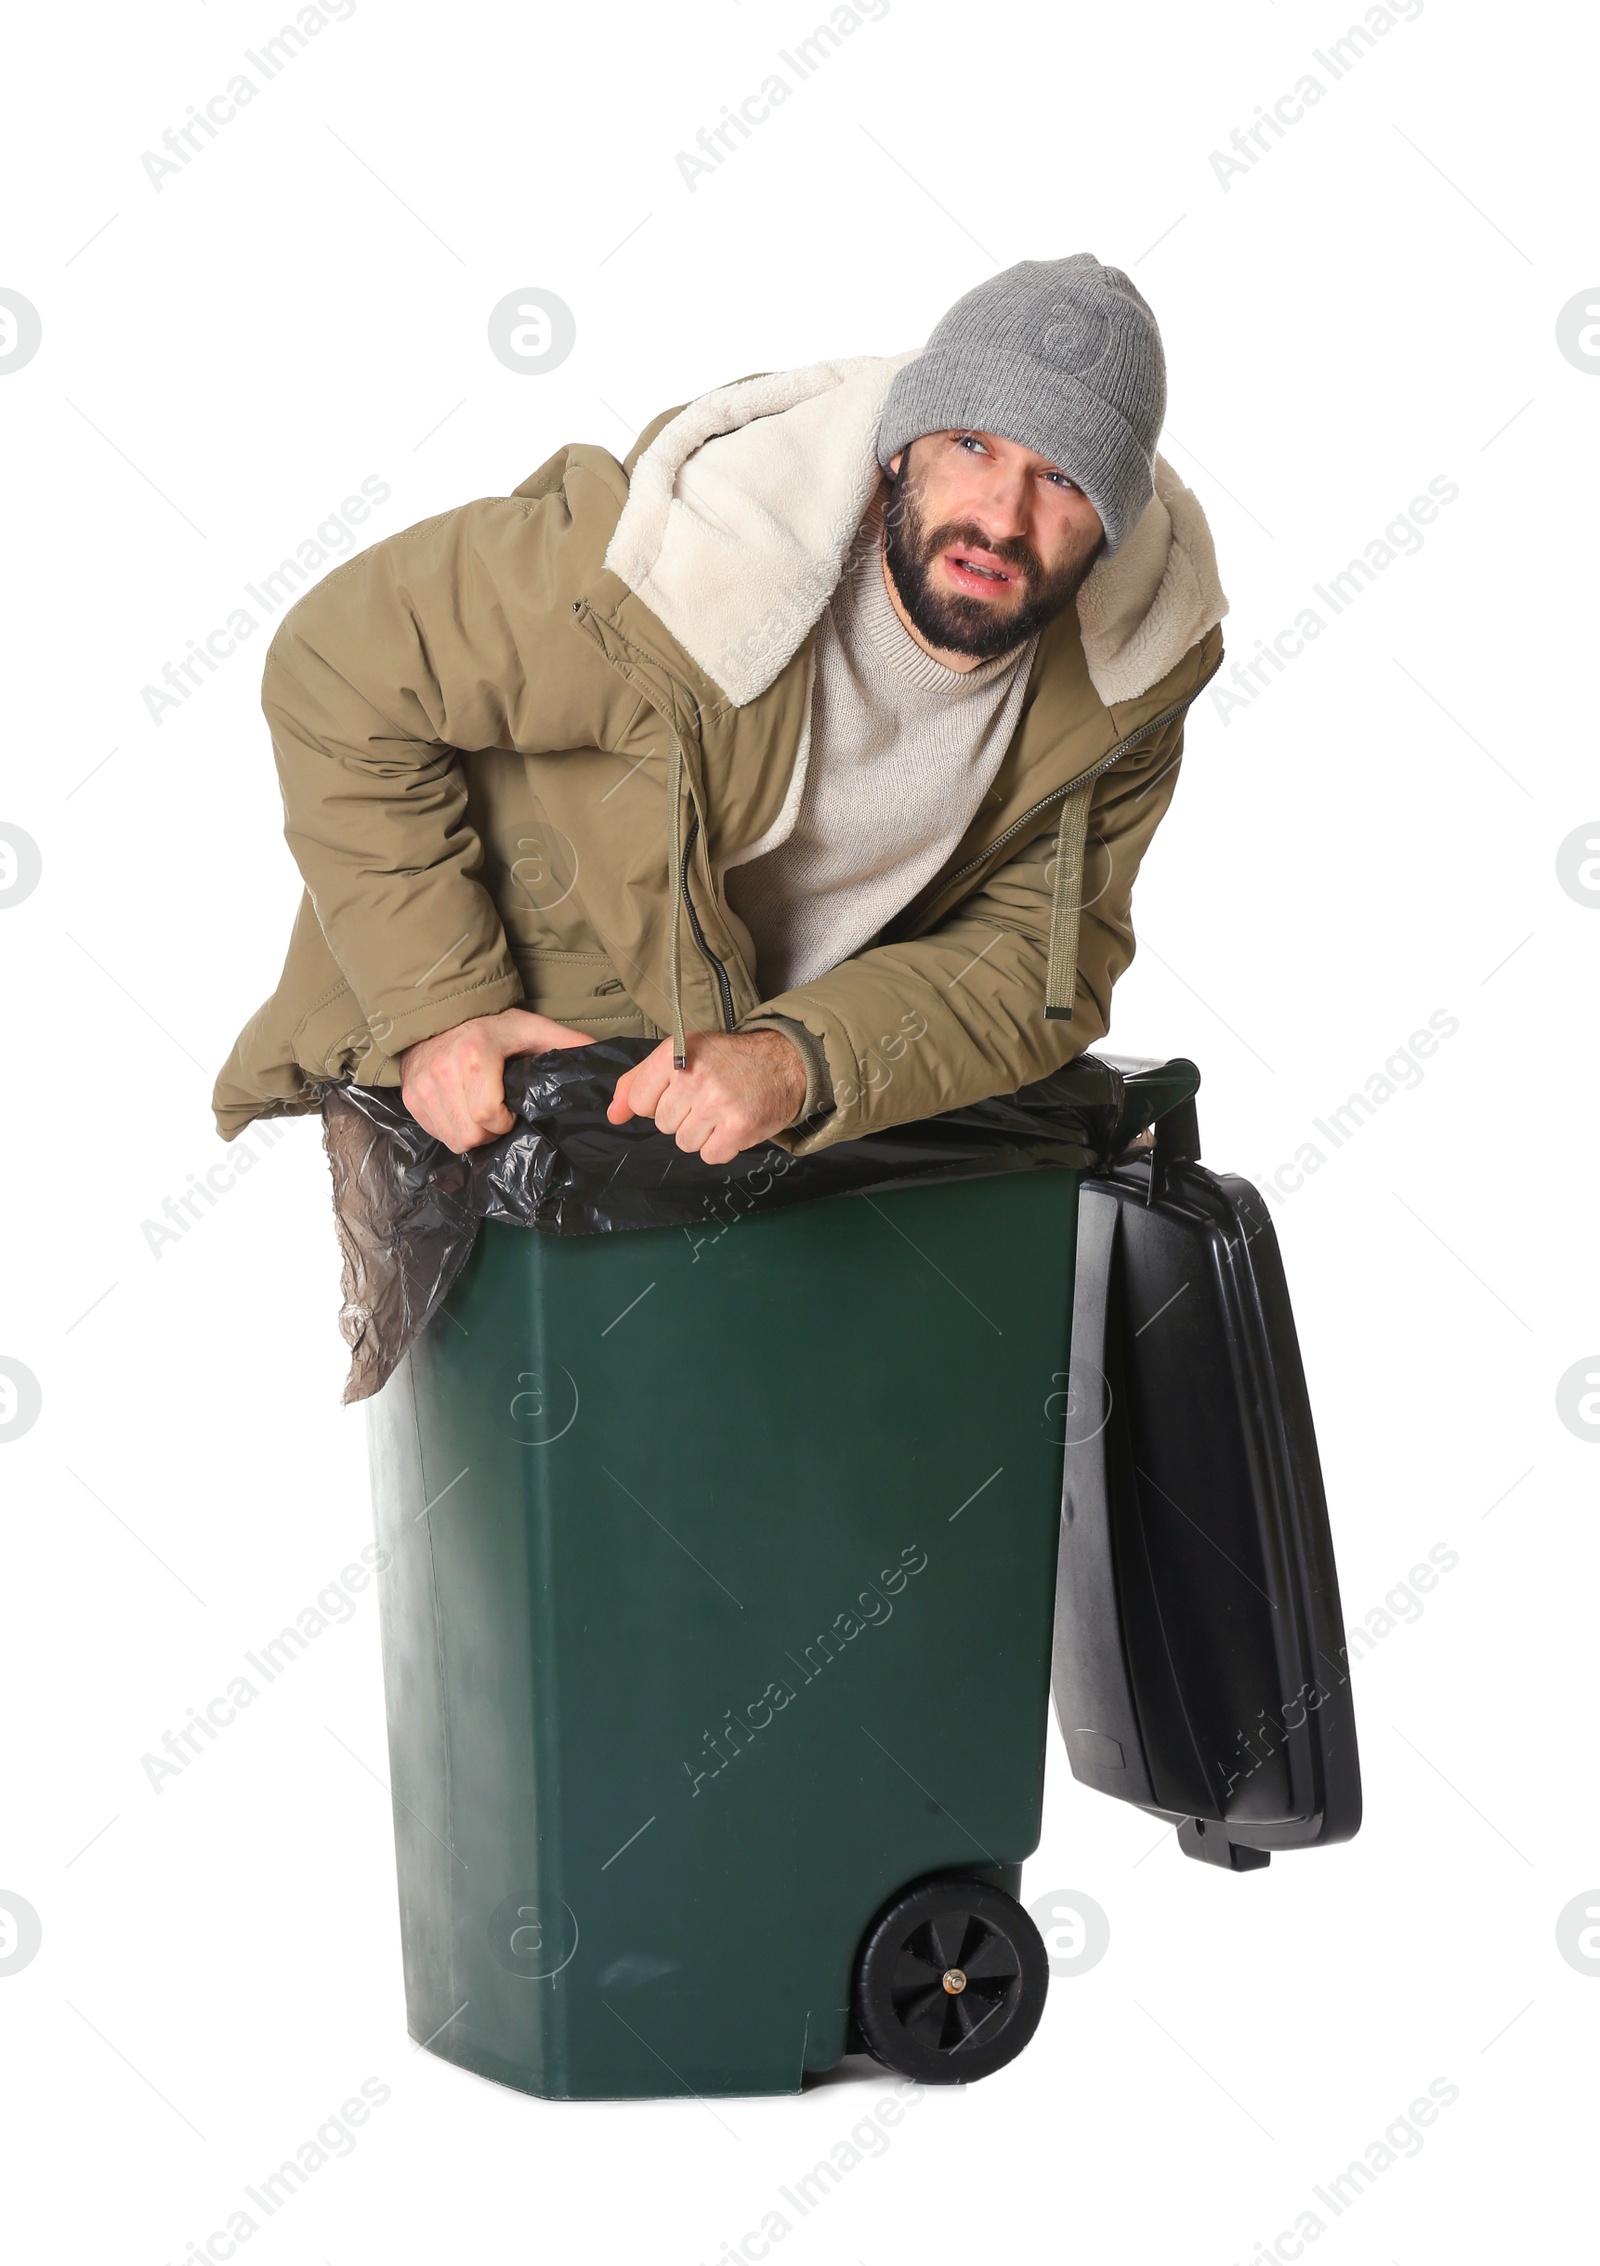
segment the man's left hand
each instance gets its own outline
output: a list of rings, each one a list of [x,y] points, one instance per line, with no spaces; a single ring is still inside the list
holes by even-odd
[[[653,1118],[659,1131],[673,1136],[678,1147],[713,1165],[728,1163],[744,1149],[759,1145],[794,1122],[806,1095],[807,1069],[797,1046],[781,1032],[766,1028],[747,1032],[693,1032],[686,1037],[687,1068],[674,1069],[670,1037],[618,1081],[607,1114],[612,1124],[623,1124],[636,1115]]]

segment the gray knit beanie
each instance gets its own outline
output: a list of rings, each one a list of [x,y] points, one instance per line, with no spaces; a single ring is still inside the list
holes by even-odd
[[[1022,261],[964,295],[937,323],[922,353],[898,371],[888,393],[876,450],[881,465],[923,434],[963,427],[997,434],[1050,459],[1082,487],[1104,523],[1106,552],[1118,550],[1153,496],[1153,458],[1166,407],[1165,363],[1155,316],[1126,273],[1083,253],[1053,261]]]

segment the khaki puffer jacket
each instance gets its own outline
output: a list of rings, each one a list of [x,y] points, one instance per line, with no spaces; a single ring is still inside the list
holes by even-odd
[[[307,885],[278,988],[242,1031],[213,1096],[219,1130],[229,1139],[256,1118],[314,1110],[323,1081],[398,1084],[403,1049],[459,1022],[523,1003],[599,1037],[742,1028],[775,1014],[803,1024],[825,1051],[834,1107],[778,1141],[801,1152],[1020,1087],[1104,1037],[1113,983],[1132,958],[1131,884],[1175,784],[1186,709],[1220,663],[1224,601],[1200,504],[1159,458],[1155,498],[1128,543],[1090,573],[1072,609],[1041,636],[1018,724],[991,792],[946,866],[872,944],[814,981],[764,1000],[721,877],[796,806],[816,628],[876,484],[875,432],[897,355],[746,378],[655,419],[623,464],[598,446],[564,447],[508,497],[482,499],[424,522],[341,564],[285,616],[267,657],[262,696],[280,772],[288,843]]]

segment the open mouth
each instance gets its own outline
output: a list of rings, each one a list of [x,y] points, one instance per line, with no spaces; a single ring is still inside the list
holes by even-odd
[[[943,554],[943,562],[953,584],[963,592],[982,595],[992,595],[1009,588],[1020,579],[1016,572],[990,553],[961,549],[953,549]]]

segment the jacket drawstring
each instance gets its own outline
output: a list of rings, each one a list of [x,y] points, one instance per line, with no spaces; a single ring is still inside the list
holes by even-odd
[[[670,885],[674,914],[670,929],[669,965],[674,1068],[683,1069],[687,1064],[686,1040],[681,993],[681,947],[683,862],[682,821],[683,753],[680,741],[673,737],[668,773]]]
[[[1051,1020],[1072,1020],[1076,975],[1089,814],[1095,782],[1090,780],[1063,800],[1056,844],[1045,991],[1045,1017]]]

